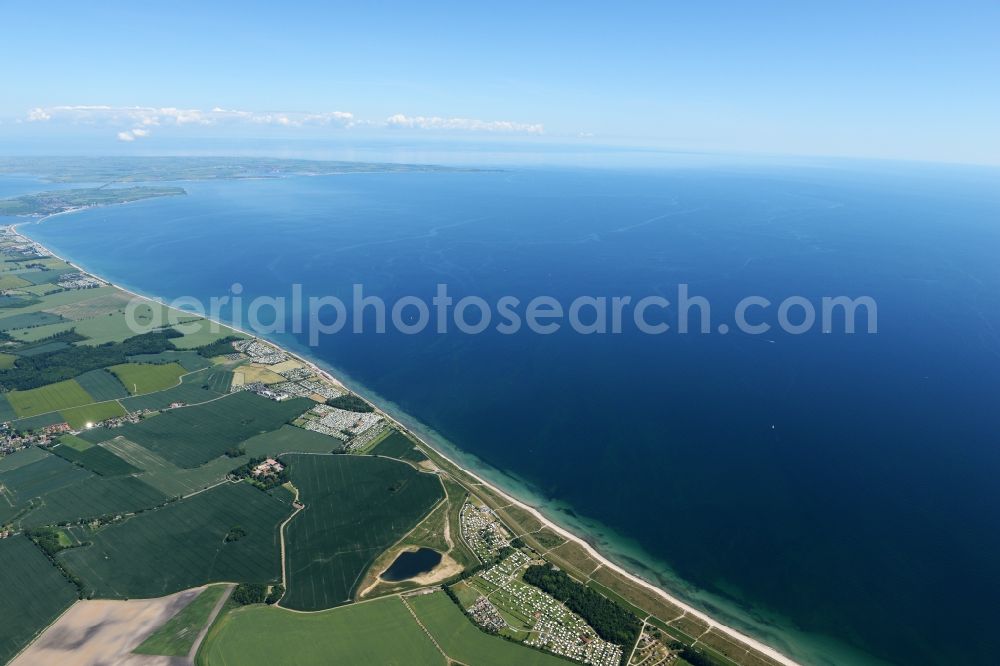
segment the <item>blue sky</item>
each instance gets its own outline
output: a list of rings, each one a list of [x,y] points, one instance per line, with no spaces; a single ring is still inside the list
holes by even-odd
[[[64,140],[107,151],[214,140],[457,141],[620,146],[689,151],[878,157],[997,164],[1000,154],[1000,3],[848,2],[692,2],[356,3],[345,5],[294,3],[6,3],[0,10],[0,54],[5,62],[0,107],[0,141],[17,151]]]

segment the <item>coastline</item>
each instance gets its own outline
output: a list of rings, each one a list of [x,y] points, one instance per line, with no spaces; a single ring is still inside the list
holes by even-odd
[[[406,425],[402,419],[380,406],[381,400],[368,398],[366,390],[354,390],[355,382],[344,380],[333,373],[338,371],[332,367],[328,370],[323,361],[311,358],[303,352],[292,351],[287,344],[261,336],[252,331],[202,315],[196,315],[218,327],[261,339],[279,348],[329,381],[342,385],[368,400],[382,416],[413,437],[423,446],[506,501],[528,512],[543,525],[562,537],[579,545],[597,562],[634,583],[661,597],[666,601],[729,637],[786,666],[800,666],[800,664],[768,645],[728,625],[724,624],[653,583],[628,570],[604,555],[584,537],[570,530],[544,514],[539,508],[524,501],[484,477],[481,471],[474,471],[456,461],[454,452],[442,450],[441,444],[433,445],[427,439],[437,439],[421,432],[425,428]],[[115,283],[97,273],[53,252],[43,244],[17,228],[23,224],[40,224],[50,218],[90,209],[78,208],[20,222],[13,222],[8,225],[13,231],[41,247],[54,257],[61,259],[78,270],[103,280],[110,286],[134,297],[154,302],[189,317],[196,314],[172,307],[164,303],[161,297],[151,296]],[[475,457],[461,451],[460,447],[450,446],[465,456]],[[496,469],[499,474],[504,475],[502,470]],[[485,463],[480,463],[484,467],[491,467]]]

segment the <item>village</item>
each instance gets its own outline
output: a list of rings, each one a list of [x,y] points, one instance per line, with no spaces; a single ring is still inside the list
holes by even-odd
[[[13,226],[4,226],[0,232],[0,240],[4,241],[3,253],[9,256],[16,256],[24,258],[43,258],[51,256],[40,244],[30,240],[17,233]]]
[[[360,412],[325,404],[349,393],[343,387],[329,382],[284,352],[258,339],[233,341],[234,352],[226,356],[227,360],[249,360],[251,369],[268,368],[268,378],[233,384],[230,391],[250,391],[272,400],[283,401],[295,397],[308,397],[319,403],[292,423],[296,426],[335,438],[343,443],[342,450],[347,453],[363,450],[382,435],[388,427],[385,418],[373,411]]]
[[[70,427],[65,423],[48,427],[37,432],[22,432],[12,428],[8,421],[0,425],[0,456],[6,456],[29,446],[49,446],[62,431],[63,426],[67,431]]]
[[[494,558],[501,549],[509,545],[511,536],[507,529],[488,506],[467,501],[463,506],[460,513],[460,518],[463,538],[476,555],[484,562]]]
[[[76,273],[67,273],[59,276],[56,285],[64,289],[93,289],[105,286],[109,283],[87,274],[78,272]]]
[[[377,432],[381,430],[385,423],[381,416],[373,412],[360,413],[337,408],[324,404],[318,404],[301,417],[300,422],[301,427],[337,438],[346,443],[353,443],[355,439],[373,431]]]
[[[257,339],[251,339],[247,340],[240,340],[233,343],[235,351],[243,354],[253,362],[263,365],[276,365],[289,359],[288,355],[274,347]]]
[[[521,575],[530,564],[542,561],[533,553],[526,553],[526,547],[516,548],[520,540],[512,540],[510,532],[489,507],[466,501],[459,515],[463,539],[483,561],[500,561],[469,580],[469,585],[481,595],[465,612],[486,631],[494,632],[528,633],[524,643],[583,663],[601,666],[618,666],[622,660],[622,647],[600,638],[586,622],[553,597],[520,579]]]

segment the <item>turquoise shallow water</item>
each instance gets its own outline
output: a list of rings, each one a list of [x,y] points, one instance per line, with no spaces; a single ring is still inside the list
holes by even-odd
[[[185,184],[188,196],[61,216],[23,230],[55,250],[125,286],[163,297],[224,295],[238,281],[245,295],[288,295],[294,282],[308,295],[334,294],[348,300],[353,282],[390,300],[407,294],[430,298],[440,281],[456,296],[551,295],[567,303],[577,296],[663,295],[673,300],[678,282],[711,300],[713,322],[727,322],[738,299],[756,293],[777,302],[788,296],[871,295],[878,302],[879,334],[648,335],[518,334],[336,335],[309,349],[305,334],[275,336],[342,371],[405,418],[495,469],[491,477],[529,497],[633,567],[809,663],[939,663],[942,635],[954,663],[987,664],[991,661],[990,629],[1000,617],[992,601],[1000,590],[994,564],[1000,554],[996,399],[1000,394],[1000,226],[1000,196],[994,173],[930,167],[748,168],[708,168],[653,171],[517,170],[497,173],[364,175]]]

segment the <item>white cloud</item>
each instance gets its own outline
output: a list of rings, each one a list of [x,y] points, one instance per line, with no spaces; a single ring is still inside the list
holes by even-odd
[[[353,113],[342,111],[310,112],[293,112],[283,111],[261,112],[215,107],[207,110],[166,107],[87,105],[62,105],[30,109],[23,121],[33,123],[66,123],[110,128],[120,141],[131,141],[149,136],[154,129],[164,127],[191,127],[255,125],[288,128],[321,127],[347,128],[361,127],[402,128],[410,129],[498,133],[543,134],[544,125],[503,120],[484,120],[455,117],[393,115],[383,121],[359,120]]]
[[[45,110],[41,108],[36,108],[29,111],[28,118],[29,121],[46,121],[51,119],[51,115]]]
[[[151,128],[166,126],[211,126],[247,123],[285,127],[321,126],[350,127],[357,123],[352,113],[340,111],[316,113],[290,112],[254,112],[216,107],[210,110],[184,109],[173,107],[117,107],[102,105],[64,105],[32,108],[25,119],[29,122],[65,122],[97,126],[106,125],[112,127],[130,126],[130,129],[118,131],[117,136],[120,141],[129,141],[148,136]]]
[[[184,109],[173,107],[117,107],[98,105],[69,105],[35,108],[29,111],[27,120],[33,122],[59,120],[81,123],[124,123],[148,126],[175,125],[216,125],[228,122],[247,122],[288,126],[319,125],[348,125],[354,122],[354,115],[348,112],[336,111],[317,113],[289,112],[255,112],[217,107],[210,110]]]
[[[117,133],[118,141],[131,142],[139,138],[143,138],[149,135],[149,130],[141,128],[132,128],[134,129],[122,131]]]
[[[453,118],[416,116],[407,116],[403,114],[396,114],[385,120],[388,127],[439,130],[455,130],[479,132],[494,132],[517,133],[540,134],[544,132],[543,124],[533,124],[502,120],[494,121],[452,117]]]

